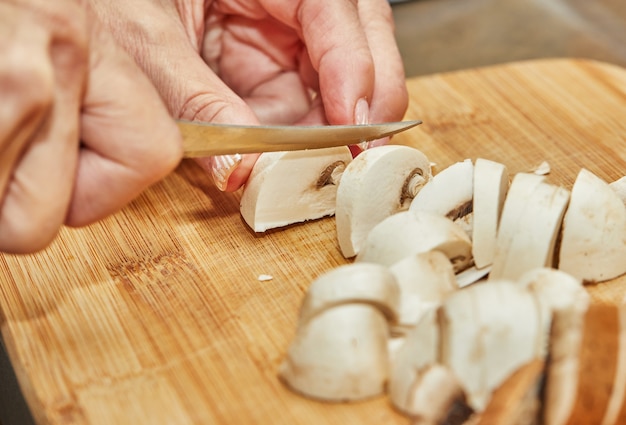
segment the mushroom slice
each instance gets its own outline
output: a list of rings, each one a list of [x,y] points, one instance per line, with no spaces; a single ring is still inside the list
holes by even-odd
[[[548,350],[547,343],[549,337],[552,321],[552,317],[555,311],[565,311],[573,308],[586,309],[590,301],[589,293],[584,288],[581,280],[574,277],[562,271],[556,269],[545,267],[532,269],[524,273],[517,281],[520,286],[526,288],[536,296],[539,302],[542,313],[541,316],[544,328],[544,332],[546,337],[546,344],[545,349]]]
[[[527,201],[536,187],[544,181],[545,177],[533,174],[525,173],[519,173],[514,176],[507,193],[500,217],[498,229],[513,229],[523,216]],[[515,235],[510,231],[498,231],[496,238],[496,250],[500,249],[500,255],[504,255],[509,248]],[[494,261],[497,255],[494,251]]]
[[[300,309],[299,326],[306,326],[309,320],[327,309],[336,307],[337,305],[359,303],[371,304],[387,316],[388,321],[397,322],[400,298],[400,291],[394,275],[387,267],[378,264],[368,263],[355,263],[337,267],[325,273],[311,283]]]
[[[610,398],[601,425],[623,424],[626,423],[626,305],[623,300],[619,306],[618,317],[619,322],[617,362],[615,369],[614,380]]]
[[[541,409],[540,394],[541,384],[544,374],[544,361],[540,359],[535,359],[517,370],[499,387],[495,390],[487,407],[479,416],[476,425],[535,425],[539,423],[539,414]]]
[[[406,209],[415,195],[431,177],[430,162],[422,152],[414,148],[398,145],[386,145],[367,150],[358,155],[346,169],[337,191],[336,214],[336,226],[338,241],[342,254],[347,258],[354,257],[360,250],[362,244],[370,230],[383,219],[399,211]]]
[[[256,163],[245,187],[240,202],[240,211],[246,223],[256,232],[262,232],[271,229],[335,214],[337,187],[342,174],[348,164],[353,160],[348,146],[330,148],[284,152],[268,152],[261,155]]]
[[[422,314],[431,309],[440,305],[446,296],[458,289],[452,264],[446,255],[439,251],[432,250],[408,256],[394,264],[389,269],[395,277],[400,289],[400,309],[399,328],[391,330],[399,331],[415,326]]]
[[[621,322],[619,307],[611,304],[591,303],[586,310],[574,309],[567,311],[555,312],[553,330],[551,340],[551,348],[546,387],[544,424],[549,425],[574,424],[601,424],[614,422],[602,422],[605,418],[612,401],[612,392],[615,387],[620,359]],[[611,408],[611,414],[615,416],[617,408]]]
[[[431,309],[421,317],[417,324],[408,334],[405,342],[398,351],[392,364],[389,386],[389,396],[394,407],[406,415],[416,418],[422,423],[433,424],[445,423],[450,425],[453,421],[445,421],[451,412],[465,412],[465,415],[457,415],[458,421],[453,422],[460,424],[465,422],[472,412],[466,405],[463,390],[453,373],[447,368],[439,363],[439,329],[436,309]]]
[[[450,260],[456,273],[468,267],[471,263],[471,242],[466,233],[451,220],[439,215],[424,212],[402,211],[383,220],[370,231],[364,243],[361,251],[357,256],[355,262],[371,262],[390,266],[407,256],[432,250],[438,250],[444,253]]]
[[[291,389],[308,397],[330,401],[344,401],[359,400],[381,394],[388,379],[389,365],[389,320],[397,320],[399,290],[394,276],[385,266],[364,263],[340,266],[321,275],[311,284],[301,307],[299,321],[295,337],[279,370],[279,376]]]
[[[490,266],[479,269],[474,266],[472,266],[456,274],[456,279],[458,287],[462,288],[469,285],[486,280],[491,268]]]
[[[626,273],[626,207],[622,201],[607,183],[586,169],[582,169],[579,173],[573,186],[569,207],[564,217],[559,257],[558,268],[566,272],[586,281],[598,282],[608,280]]]
[[[616,191],[615,192],[622,201],[622,202],[626,204],[626,176],[623,177],[609,184],[612,190]]]
[[[467,214],[472,211],[473,183],[474,167],[470,159],[455,163],[434,175],[432,179],[416,194],[410,205],[410,210],[427,212],[442,215],[454,220]]]
[[[305,326],[299,326],[297,332],[279,369],[279,378],[292,390],[307,397],[321,400],[338,402],[360,400],[380,395],[384,392],[389,372],[389,356],[387,344],[389,336],[387,320],[383,314],[370,304],[354,303],[356,304],[344,304],[328,309],[310,319]]]
[[[539,309],[533,295],[515,283],[507,281],[491,281],[473,285],[458,291],[449,296],[442,305],[440,311],[441,364],[447,366],[457,378],[465,392],[469,405],[478,413],[483,411],[490,400],[492,393],[518,368],[539,357],[543,341]]]
[[[479,158],[475,161],[474,172],[473,201],[473,218],[472,239],[473,247],[472,251],[476,268],[481,269],[491,265],[495,254],[498,225],[509,186],[508,170],[503,164],[485,159]]]
[[[514,179],[506,199],[499,228],[495,254],[492,269],[490,273],[490,279],[505,279],[516,280],[526,271],[534,268],[552,265],[555,251],[556,242],[570,194],[566,189],[538,181],[541,177],[536,175],[518,174]]]

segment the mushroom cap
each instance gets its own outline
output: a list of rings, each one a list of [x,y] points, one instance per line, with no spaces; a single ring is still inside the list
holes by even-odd
[[[432,250],[408,256],[395,263],[389,268],[397,281],[400,291],[400,316],[399,321],[401,326],[414,326],[422,314],[426,311],[441,304],[445,297],[458,289],[452,264],[446,255],[439,251]]]
[[[472,240],[473,246],[472,250],[475,266],[480,269],[492,265],[495,252],[498,226],[509,185],[508,169],[502,164],[488,160],[479,158],[475,161],[474,172],[473,217]]]
[[[539,356],[544,345],[540,312],[535,299],[529,291],[510,281],[491,281],[473,285],[456,292],[449,296],[441,306],[440,320],[441,355],[440,362],[450,368],[461,384],[467,396],[468,403],[475,411],[480,412],[485,408],[490,399],[492,392],[504,382],[515,370]]]
[[[496,247],[490,279],[505,279],[516,280],[526,271],[537,267],[552,266],[557,239],[570,194],[566,189],[545,183],[540,176],[520,173],[515,176],[505,202],[497,236]]]
[[[454,163],[433,176],[422,188],[415,196],[410,205],[410,210],[428,212],[445,216],[453,220],[462,215],[460,211],[470,209],[473,196],[473,187],[474,167],[471,160],[468,159],[463,161]]]
[[[358,155],[346,169],[337,191],[336,218],[337,237],[342,254],[347,258],[353,257],[360,251],[362,244],[370,230],[383,219],[397,212],[408,208],[408,204],[417,190],[431,178],[430,163],[426,156],[417,149],[401,145],[386,145],[367,150]]]
[[[343,304],[363,303],[372,305],[378,309],[392,322],[397,321],[399,312],[400,290],[395,277],[387,267],[372,263],[354,263],[337,267],[321,275],[311,283],[300,308],[299,326],[306,326],[309,320],[327,309]]]
[[[389,336],[386,318],[373,306],[366,304],[344,304],[326,310],[309,320],[306,326],[299,327],[295,337],[288,350],[287,355],[279,369],[279,376],[283,382],[296,392],[311,398],[338,402],[360,400],[379,395],[384,392],[389,372],[389,357],[387,344]]]
[[[443,252],[451,261],[456,272],[467,268],[471,262],[471,242],[467,234],[451,220],[440,215],[425,212],[403,211],[386,218],[370,231],[360,252],[357,256],[355,262],[371,262],[390,266],[407,256],[431,250],[437,250]]]
[[[558,268],[582,280],[598,282],[612,279],[626,273],[626,207],[615,191],[611,189],[607,183],[586,169],[581,169],[573,186],[568,209],[564,217],[558,264]]]
[[[337,187],[343,171],[352,160],[349,148],[344,146],[330,148],[283,152],[266,152],[259,157],[244,188],[240,202],[240,212],[246,223],[256,232],[263,232],[270,229],[333,215],[335,211]]]

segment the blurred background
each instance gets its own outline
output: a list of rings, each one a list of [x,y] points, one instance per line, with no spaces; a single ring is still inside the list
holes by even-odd
[[[404,58],[407,77],[520,60],[549,57],[572,57],[589,58],[626,66],[626,0],[390,0],[395,18],[397,39],[401,53]]]

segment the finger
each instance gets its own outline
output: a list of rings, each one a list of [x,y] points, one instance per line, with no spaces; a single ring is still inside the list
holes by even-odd
[[[26,49],[13,41],[3,30],[0,34],[0,50],[2,57],[0,64],[0,90],[2,97],[0,104],[0,207],[7,187],[17,163],[31,139],[36,132],[50,107],[52,98],[52,70],[49,62],[39,60],[46,57],[41,50],[38,55],[34,48]],[[0,29],[4,29],[4,22],[0,22]]]
[[[26,125],[22,130],[20,143],[27,139],[29,144],[22,151],[18,161],[13,170],[4,198],[0,220],[0,250],[7,252],[23,253],[36,251],[45,247],[55,236],[64,219],[72,190],[78,144],[78,116],[85,72],[86,42],[85,33],[79,10],[75,10],[70,14],[62,7],[57,8],[48,3],[49,7],[42,7],[38,12],[38,19],[34,20],[30,13],[18,15],[29,35],[17,34],[20,48],[27,50],[29,58],[23,64],[23,78],[34,78],[28,82],[42,89],[37,101],[41,107],[35,107],[35,120]]]
[[[271,2],[263,2],[273,16],[300,32],[307,49],[311,64],[319,75],[319,87],[328,121],[332,124],[342,124],[353,123],[363,120],[362,113],[367,114],[367,108],[357,107],[357,104],[366,105],[371,100],[374,90],[374,66],[366,35],[360,21],[356,1],[316,0],[301,0],[290,3],[290,7],[278,6]]]
[[[113,30],[118,42],[132,54],[158,90],[173,116],[177,118],[219,123],[246,124],[251,125],[258,124],[258,120],[251,108],[221,80],[202,58],[199,53],[201,43],[194,42],[190,43],[189,34],[177,19],[178,11],[162,3],[147,1],[141,3],[143,16],[150,16],[149,20],[136,19],[135,15],[127,10],[129,2],[94,1],[98,13]],[[197,159],[198,164],[214,176],[219,175],[233,176],[227,181],[216,185],[233,191],[244,183],[251,171],[255,156],[244,156],[245,160],[231,161],[237,164],[237,173],[232,169],[216,173],[213,166],[217,163],[209,158]],[[192,22],[193,29],[192,33],[202,32],[198,22]]]
[[[370,102],[369,119],[371,123],[400,121],[406,112],[408,105],[408,91],[406,86],[404,69],[402,59],[395,40],[393,18],[391,7],[387,0],[360,0],[359,5],[359,11],[360,19],[363,24],[368,43],[373,59],[375,70],[375,81],[373,94]]]
[[[178,129],[154,88],[133,61],[94,22],[90,60],[90,76],[85,95],[82,117],[82,133],[83,147],[80,152],[74,196],[66,219],[67,225],[78,226],[91,223],[117,211],[151,185],[164,177],[176,167],[182,157],[182,145]]]

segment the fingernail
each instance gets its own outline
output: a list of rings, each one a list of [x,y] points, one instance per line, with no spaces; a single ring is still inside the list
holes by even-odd
[[[355,124],[362,125],[369,124],[369,104],[365,98],[360,98],[357,102],[355,106],[354,119]],[[363,142],[358,144],[361,150],[365,150],[369,147],[367,142]]]
[[[211,157],[210,164],[210,169],[213,180],[217,188],[222,191],[225,191],[227,187],[229,178],[235,169],[238,167],[242,160],[242,156],[239,154],[235,154],[231,155],[222,155]]]
[[[369,104],[365,98],[360,98],[357,102],[355,106],[354,120],[357,125],[369,124]]]

